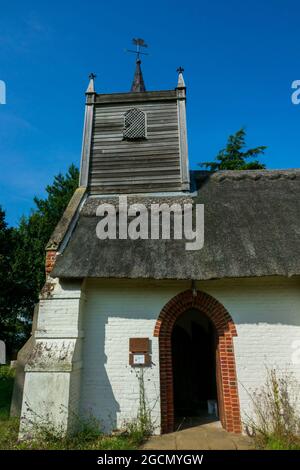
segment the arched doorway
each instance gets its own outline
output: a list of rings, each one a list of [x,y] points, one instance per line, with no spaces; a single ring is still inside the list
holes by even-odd
[[[206,315],[196,309],[189,309],[179,316],[174,323],[171,338],[173,386],[174,404],[174,419],[175,429],[211,421],[216,421],[218,416],[217,382],[216,375],[216,332],[213,324]]]
[[[215,352],[214,356],[215,370],[215,381],[220,418],[223,426],[227,431],[241,433],[241,424],[233,342],[233,336],[236,336],[236,328],[227,310],[215,299],[204,292],[188,290],[177,295],[164,306],[155,325],[154,336],[159,337],[161,419],[161,427],[162,433],[173,432],[175,423],[175,402],[173,373],[172,340],[172,335],[177,320],[188,311],[193,311],[207,318],[215,332]],[[213,389],[213,380],[209,384]]]

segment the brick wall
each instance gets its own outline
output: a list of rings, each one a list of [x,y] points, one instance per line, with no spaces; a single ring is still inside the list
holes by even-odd
[[[45,263],[45,267],[46,275],[50,274],[54,266],[57,252],[53,250],[47,250],[46,252]]]
[[[162,308],[154,330],[154,336],[159,337],[160,353],[160,380],[161,402],[161,420],[162,432],[174,432],[174,408],[173,385],[172,354],[171,337],[174,324],[178,317],[188,310],[194,308],[199,311],[199,315],[204,314],[209,318],[214,326],[217,337],[217,383],[219,402],[220,417],[223,427],[230,432],[241,433],[241,422],[236,371],[234,350],[233,337],[237,335],[235,326],[231,317],[222,304],[206,293],[199,291],[186,290],[174,297]]]

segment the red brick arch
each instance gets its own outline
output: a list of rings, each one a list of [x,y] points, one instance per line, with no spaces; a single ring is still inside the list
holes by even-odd
[[[176,320],[179,316],[191,308],[199,309],[199,314],[204,314],[210,319],[214,326],[217,340],[216,359],[218,398],[221,422],[224,428],[230,432],[241,433],[241,422],[234,352],[233,337],[237,335],[236,329],[233,320],[223,305],[205,292],[188,290],[179,294],[170,300],[162,309],[155,325],[154,336],[159,337],[160,377],[161,417],[161,427],[162,433],[166,433],[174,431],[173,375],[172,366],[171,341],[171,336],[173,327]]]

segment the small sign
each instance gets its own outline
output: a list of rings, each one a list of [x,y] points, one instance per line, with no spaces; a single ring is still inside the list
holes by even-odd
[[[133,364],[136,365],[145,365],[145,355],[143,354],[134,354],[133,357]]]
[[[134,367],[141,366],[151,366],[150,346],[150,342],[149,338],[139,337],[129,338],[129,365]]]
[[[149,346],[150,348],[149,342],[149,338],[130,338],[129,341],[129,348],[130,352],[135,353],[144,353],[149,352]]]

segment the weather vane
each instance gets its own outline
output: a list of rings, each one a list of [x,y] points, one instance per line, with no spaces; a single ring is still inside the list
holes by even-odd
[[[141,54],[146,55],[148,55],[148,53],[141,51],[141,48],[147,48],[148,46],[142,38],[134,38],[132,41],[132,43],[136,46],[136,50],[132,50],[126,49],[126,52],[135,53],[136,55],[136,59],[137,61],[140,60],[140,56]]]

